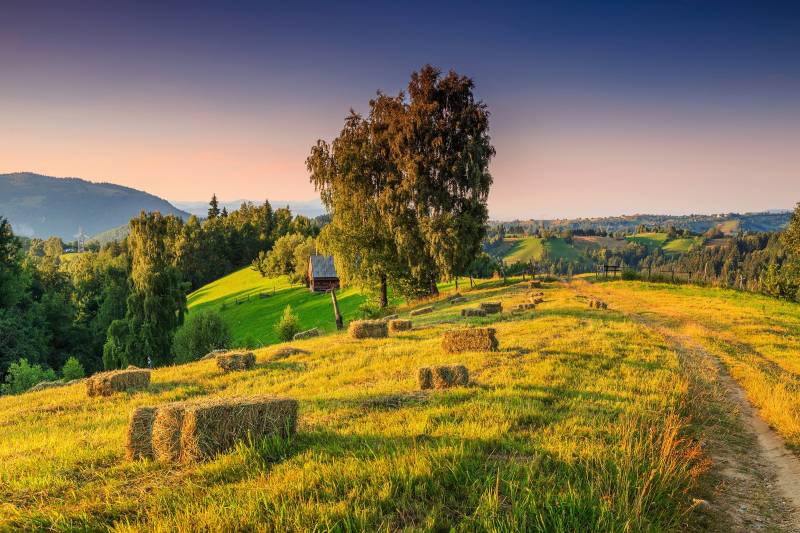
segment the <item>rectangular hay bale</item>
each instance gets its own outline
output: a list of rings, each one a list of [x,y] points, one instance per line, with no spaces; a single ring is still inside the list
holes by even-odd
[[[492,314],[502,312],[502,302],[482,302],[479,307],[483,310],[488,314]]]
[[[487,314],[485,310],[477,308],[469,308],[461,310],[461,317],[485,317]]]
[[[148,387],[150,383],[150,369],[133,369],[117,370],[99,373],[89,377],[86,381],[87,391],[87,395],[91,397],[98,396],[108,396],[116,392],[121,392],[129,390]]]
[[[181,456],[181,433],[187,405],[183,402],[176,402],[161,406],[157,409],[152,426],[152,442],[153,456],[156,460],[168,462],[178,461]]]
[[[396,332],[407,331],[412,329],[412,321],[407,319],[395,319],[388,322],[389,332]]]
[[[443,334],[442,341],[442,347],[444,351],[451,353],[469,351],[496,351],[499,345],[494,328],[469,328],[465,329],[458,329],[447,331]]]
[[[188,405],[185,412],[181,434],[181,457],[184,462],[196,461],[212,457],[233,447],[237,442],[277,435],[287,436],[295,433],[298,413],[298,404],[296,400],[264,396],[214,400]]]
[[[320,334],[318,328],[314,328],[298,333],[293,336],[293,340],[301,340],[308,339],[314,337],[318,337]]]
[[[531,310],[536,308],[536,304],[534,303],[522,303],[517,306],[517,310],[522,311]]]
[[[238,371],[251,369],[255,367],[256,358],[253,352],[232,352],[219,354],[216,357],[217,366],[224,372]]]
[[[349,324],[348,330],[351,337],[356,339],[371,338],[382,338],[388,336],[388,325],[386,321],[382,320],[361,320],[357,321],[354,321]]]
[[[152,432],[154,420],[157,409],[156,407],[137,407],[131,413],[126,434],[125,452],[127,460],[146,459],[154,459],[154,454],[152,444]]]
[[[467,368],[463,365],[440,365],[442,366],[425,367],[418,369],[418,382],[420,389],[440,389],[458,386],[466,386],[469,382],[469,376]]]
[[[434,309],[433,306],[426,306],[412,311],[408,314],[411,316],[418,316],[423,314],[427,314],[433,312]]]

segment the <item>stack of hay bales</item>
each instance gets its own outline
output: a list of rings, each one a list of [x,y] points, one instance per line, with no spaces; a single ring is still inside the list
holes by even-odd
[[[461,317],[485,317],[487,314],[485,310],[477,308],[469,308],[461,310]]]
[[[498,313],[502,312],[502,302],[481,302],[480,305],[480,309],[484,310],[487,314],[491,314]]]
[[[302,340],[320,336],[319,328],[313,328],[308,330],[298,333],[293,336],[293,340]]]
[[[132,413],[127,433],[126,456],[130,459],[146,458],[172,462],[177,461],[189,462],[210,458],[217,454],[231,449],[237,442],[277,435],[285,436],[296,433],[298,402],[294,400],[264,396],[246,398],[215,399],[196,402],[178,402],[156,407],[139,407]]]
[[[469,382],[469,376],[467,368],[463,365],[446,365],[442,366],[426,367],[418,369],[418,381],[420,389],[424,390],[433,388],[440,389],[458,386],[466,386]]]
[[[130,369],[110,371],[96,374],[86,379],[87,392],[88,396],[92,397],[97,396],[108,396],[116,392],[120,392],[140,388],[145,388],[149,386],[150,382],[150,370],[134,368]]]
[[[428,306],[417,309],[416,309],[410,312],[410,316],[418,316],[423,314],[427,314],[433,312],[434,309],[433,306]]]
[[[382,338],[388,336],[388,324],[383,320],[360,320],[351,322],[348,329],[350,336],[356,339],[371,338]]]
[[[394,332],[407,331],[412,329],[412,321],[405,319],[395,319],[388,322],[389,331]]]
[[[496,330],[493,328],[470,328],[468,329],[458,329],[445,332],[442,338],[442,347],[444,351],[451,353],[469,351],[497,351],[499,344],[495,334]]]
[[[242,353],[232,352],[219,354],[216,357],[217,366],[224,372],[236,371],[254,369],[256,360],[254,353],[250,352]]]

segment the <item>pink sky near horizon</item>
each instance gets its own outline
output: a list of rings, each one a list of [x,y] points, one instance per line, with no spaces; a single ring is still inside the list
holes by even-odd
[[[614,215],[647,212],[680,214],[704,212],[754,211],[792,207],[800,198],[800,123],[787,116],[733,116],[688,109],[671,113],[642,106],[637,113],[602,102],[557,102],[545,96],[537,109],[508,104],[492,108],[492,137],[498,153],[490,168],[495,180],[489,203],[492,218],[547,218]],[[28,101],[4,111],[5,124],[0,134],[0,172],[31,171],[48,175],[77,177],[131,186],[171,200],[205,200],[214,192],[222,199],[251,199],[310,200],[317,196],[308,179],[304,161],[312,144],[320,137],[330,140],[337,132],[349,107],[342,98],[308,108],[296,106],[250,109],[235,103],[173,98],[154,105],[144,97],[99,102],[80,102],[65,106],[57,102],[33,105]]]

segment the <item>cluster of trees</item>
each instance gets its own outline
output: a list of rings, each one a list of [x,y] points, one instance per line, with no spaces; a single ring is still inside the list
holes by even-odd
[[[23,383],[37,376],[40,381],[49,379],[52,371],[64,376],[70,373],[68,362],[71,356],[88,372],[134,365],[163,364],[193,356],[188,353],[208,347],[217,348],[226,342],[225,324],[213,317],[201,317],[186,324],[185,332],[176,338],[175,334],[184,319],[188,292],[243,266],[288,237],[310,242],[319,232],[319,223],[302,216],[294,216],[288,208],[273,209],[268,201],[258,207],[245,202],[239,210],[229,213],[218,209],[215,197],[210,204],[208,217],[202,221],[193,216],[186,222],[174,216],[164,216],[159,213],[144,213],[130,222],[129,235],[125,240],[63,260],[64,243],[56,237],[45,240],[28,240],[24,248],[5,219],[0,218],[0,382],[4,377]],[[28,376],[17,380],[16,374]]]
[[[339,136],[330,144],[321,140],[312,148],[307,164],[311,179],[331,215],[331,222],[321,232],[317,244],[321,251],[335,255],[339,275],[344,281],[379,290],[381,306],[387,305],[387,287],[408,298],[437,292],[436,281],[467,274],[471,265],[480,252],[488,218],[486,202],[492,179],[487,167],[495,152],[489,137],[489,114],[485,105],[473,96],[473,80],[452,71],[446,75],[429,65],[412,74],[407,93],[390,96],[379,92],[369,103],[369,113],[365,117],[351,111]]]

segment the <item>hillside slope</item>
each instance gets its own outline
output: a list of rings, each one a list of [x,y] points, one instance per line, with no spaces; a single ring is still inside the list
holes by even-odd
[[[234,345],[243,345],[253,342],[257,345],[273,344],[279,341],[274,329],[288,304],[293,310],[298,317],[302,329],[318,328],[325,332],[335,331],[335,324],[331,296],[323,293],[312,293],[304,285],[290,285],[287,277],[265,278],[248,266],[196,290],[188,296],[189,313],[197,310],[210,309],[217,310],[231,327]],[[367,298],[355,289],[345,289],[337,293],[340,311],[346,321],[359,317],[358,308]]]
[[[692,385],[694,367],[685,367],[666,334],[625,311],[630,302],[636,313],[658,308],[666,321],[682,310],[661,293],[688,295],[687,319],[696,307],[725,309],[724,322],[706,324],[713,329],[762,327],[762,337],[772,326],[756,308],[780,317],[780,327],[800,322],[798,307],[735,292],[633,283],[546,285],[544,302],[534,311],[467,320],[468,324],[493,324],[500,341],[500,352],[445,353],[440,346],[442,332],[464,324],[458,310],[486,300],[502,300],[506,310],[527,297],[523,286],[490,282],[466,294],[469,301],[458,306],[438,302],[435,312],[415,319],[415,329],[386,339],[355,340],[342,333],[291,344],[307,352],[276,359],[274,348],[258,350],[256,370],[222,375],[212,360],[154,370],[150,389],[90,400],[80,385],[0,399],[0,499],[0,529],[113,530],[375,530],[680,531],[696,528],[731,531],[722,511],[731,498],[715,500],[716,478],[702,475],[708,465],[690,436],[709,439],[718,434],[749,447],[729,409]],[[129,411],[136,406],[207,397],[268,393],[297,398],[302,405],[297,436],[245,444],[206,463],[177,465],[125,461],[121,450]],[[415,374],[418,366],[458,362],[469,366],[471,386],[436,392],[417,391]],[[782,348],[763,337],[758,345],[773,351],[769,357],[783,365],[797,365],[797,329],[788,343],[782,329]],[[777,509],[764,509],[758,521],[770,530],[785,515]],[[586,296],[600,294],[612,304],[608,312],[588,308]],[[764,488],[747,496],[751,505],[772,504]],[[693,503],[692,497],[712,498],[707,511]]]
[[[125,224],[142,210],[187,217],[187,213],[176,208],[167,201],[145,192],[111,183],[95,183],[76,178],[57,178],[31,173],[0,174],[0,216],[6,217],[13,225],[15,233],[30,237],[46,238],[54,235],[70,241],[81,227],[86,234],[91,236]]]

